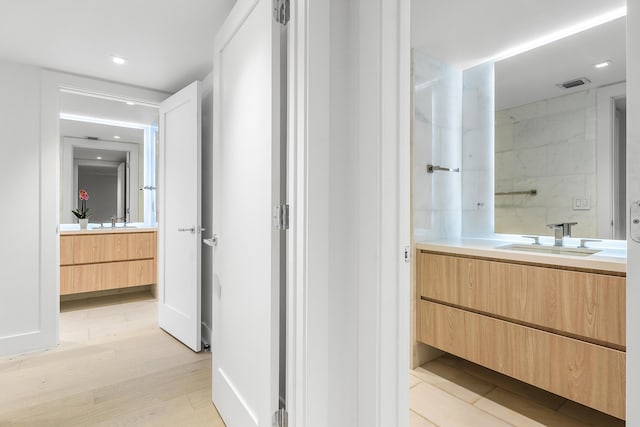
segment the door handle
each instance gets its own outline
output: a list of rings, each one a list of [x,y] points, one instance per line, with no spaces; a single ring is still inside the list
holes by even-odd
[[[205,239],[202,240],[205,245],[212,247],[216,247],[218,243],[218,237],[219,236],[215,235],[211,238]]]
[[[178,228],[178,232],[190,232],[192,234],[196,233],[195,232],[195,225],[194,227],[188,228]]]
[[[202,243],[213,248],[217,246],[218,246],[218,235],[216,234],[214,234],[212,238],[208,239],[202,239]]]

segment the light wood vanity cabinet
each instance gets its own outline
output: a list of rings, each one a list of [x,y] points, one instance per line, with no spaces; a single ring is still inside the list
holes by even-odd
[[[115,232],[111,233],[97,232],[84,234],[64,235],[60,237],[61,251],[61,277],[60,294],[63,295],[151,284],[156,283],[156,232],[133,232]]]
[[[601,272],[571,270],[499,260],[417,251],[417,340],[619,418],[625,417],[625,277]]]

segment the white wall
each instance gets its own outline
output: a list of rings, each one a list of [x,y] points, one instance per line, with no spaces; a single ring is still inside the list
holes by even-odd
[[[628,13],[627,18],[627,115],[630,119],[627,123],[627,207],[631,206],[629,202],[640,200],[640,169],[636,166],[635,161],[640,158],[640,123],[637,119],[640,115],[640,0],[627,0]],[[627,426],[640,426],[640,407],[637,403],[640,393],[640,328],[636,327],[640,322],[640,265],[636,260],[640,260],[640,243],[631,240],[628,230],[627,235],[627,311],[627,396]]]
[[[201,214],[202,227],[206,229],[202,234],[202,238],[210,238],[212,233],[212,209],[213,161],[212,145],[213,139],[213,130],[212,126],[213,120],[213,71],[202,80],[201,91],[201,104],[202,108],[201,131],[201,169],[202,173],[201,182],[202,189]],[[203,343],[211,344],[212,316],[212,248],[203,244],[201,254],[201,278],[202,288],[201,301],[202,305],[201,312],[202,329],[201,334]]]
[[[57,247],[43,247],[40,242],[49,240],[55,236],[56,229],[55,190],[56,176],[51,180],[51,169],[40,167],[48,159],[40,157],[51,153],[41,151],[40,140],[40,111],[41,79],[40,70],[34,67],[0,61],[0,133],[1,137],[0,180],[4,202],[0,214],[0,242],[0,344],[0,356],[35,350],[42,347],[56,345],[53,336],[57,337],[57,324],[41,318],[41,308],[48,298],[57,298],[55,291],[57,279],[52,269],[57,261]],[[53,199],[53,210],[48,204]],[[53,220],[43,216],[51,214]],[[51,161],[58,162],[54,156]]]

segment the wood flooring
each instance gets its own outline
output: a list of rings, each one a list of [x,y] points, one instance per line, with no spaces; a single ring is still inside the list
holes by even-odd
[[[10,358],[0,359],[0,427],[144,426],[200,426],[223,427],[224,424],[211,401],[211,354],[193,352],[160,329],[157,324],[157,303],[149,293],[116,295],[92,300],[69,301],[62,304],[60,345],[56,349]]]

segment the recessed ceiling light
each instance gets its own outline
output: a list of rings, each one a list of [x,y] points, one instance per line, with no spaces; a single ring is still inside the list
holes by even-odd
[[[116,135],[112,138],[116,139],[120,139],[120,136]]]
[[[596,68],[603,68],[607,67],[612,64],[612,61],[608,60],[606,61],[605,61],[598,63],[593,66]]]
[[[97,156],[96,159],[98,160],[102,160],[102,157],[101,156]]]
[[[135,103],[131,101],[127,101],[126,104],[131,106],[135,105]]]
[[[127,61],[126,59],[118,56],[112,56],[112,60],[115,64],[122,65],[126,63]]]

